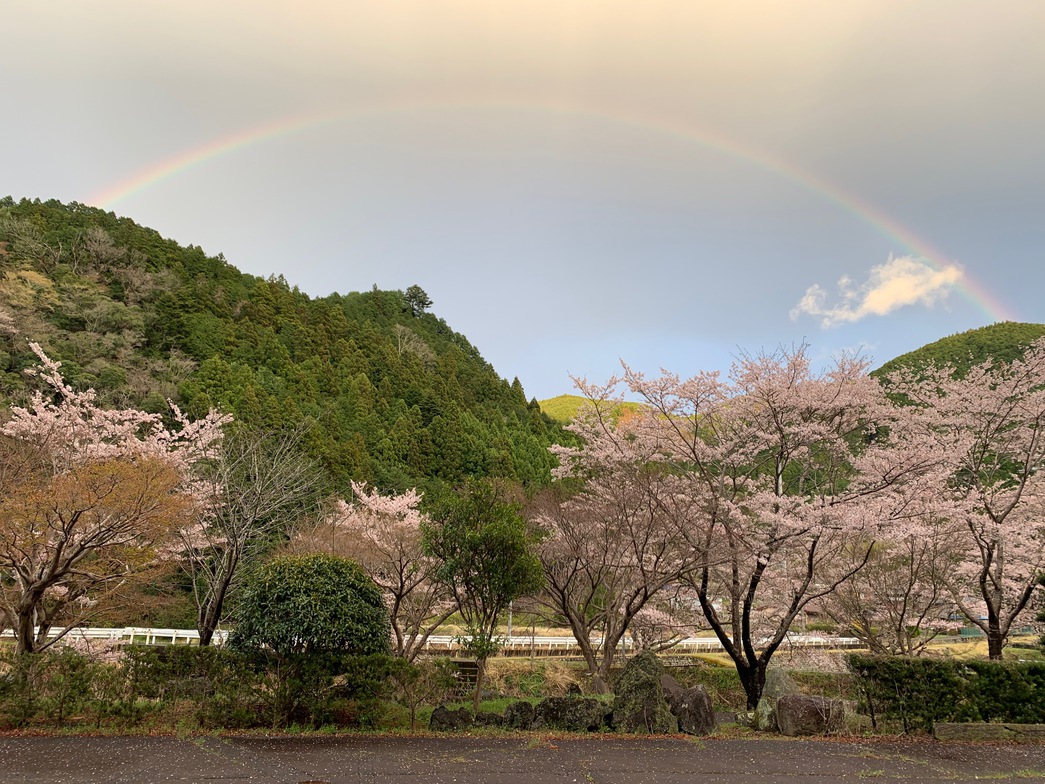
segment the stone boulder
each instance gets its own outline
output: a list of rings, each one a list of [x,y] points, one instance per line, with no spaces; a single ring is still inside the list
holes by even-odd
[[[451,711],[444,706],[439,706],[432,711],[429,727],[430,731],[457,731],[470,728],[473,723],[472,714],[465,708],[461,708],[455,711]]]
[[[776,720],[781,733],[788,736],[817,735],[844,729],[844,705],[842,701],[818,696],[811,696],[796,694],[785,694],[778,699],[776,705]]]
[[[491,727],[501,727],[504,723],[504,717],[498,713],[480,711],[475,715],[474,722],[475,725]]]
[[[677,733],[679,728],[679,723],[666,700],[661,680],[665,673],[664,669],[653,653],[644,652],[629,661],[617,680],[613,711],[614,728],[624,732],[647,733]]]
[[[592,698],[576,697],[549,697],[538,702],[534,710],[533,729],[551,729],[576,732],[598,731],[603,724],[607,708],[604,703]]]
[[[530,702],[524,701],[517,701],[519,702],[510,703],[505,710],[502,725],[506,728],[525,730],[529,730],[533,726],[534,718],[534,707]]]
[[[695,735],[708,735],[715,729],[716,718],[710,696],[703,685],[690,688],[683,688],[672,675],[664,673],[660,679],[665,698],[672,713],[678,721],[679,730],[684,733]]]
[[[750,711],[743,711],[730,714],[719,715],[718,719],[720,723],[736,723],[738,726],[750,729],[757,729],[756,723],[757,719],[757,713]]]
[[[761,697],[755,710],[755,725],[758,730],[774,732],[778,731],[778,724],[776,714],[776,705],[781,696],[799,694],[800,690],[797,684],[786,671],[779,669],[769,669],[766,674],[766,678]]]

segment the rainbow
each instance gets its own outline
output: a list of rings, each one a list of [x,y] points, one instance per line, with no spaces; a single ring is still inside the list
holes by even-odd
[[[898,243],[905,253],[923,260],[939,270],[953,265],[944,254],[875,206],[795,165],[768,152],[744,145],[707,126],[698,126],[655,117],[635,115],[583,105],[538,101],[521,102],[479,97],[467,100],[409,99],[372,104],[364,108],[303,114],[252,127],[184,150],[171,157],[142,169],[87,198],[86,203],[109,210],[115,205],[139,192],[221,156],[255,145],[335,123],[360,121],[374,117],[431,110],[495,109],[582,117],[668,136],[734,157],[769,171],[835,204],[886,237]],[[993,321],[1015,321],[1019,320],[984,284],[963,271],[959,292]]]

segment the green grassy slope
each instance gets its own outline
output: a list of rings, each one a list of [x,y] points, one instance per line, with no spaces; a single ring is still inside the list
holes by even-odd
[[[586,397],[570,394],[564,394],[549,399],[537,402],[543,413],[556,422],[566,424],[573,420],[581,409],[587,402]],[[622,411],[634,411],[641,409],[641,404],[634,402],[625,402],[620,405]]]

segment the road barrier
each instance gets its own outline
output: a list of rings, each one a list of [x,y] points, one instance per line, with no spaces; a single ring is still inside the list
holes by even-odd
[[[90,641],[95,640],[104,640],[121,641],[134,644],[157,645],[188,644],[199,644],[199,634],[197,630],[136,627],[110,628],[88,627],[73,627],[62,638],[73,641],[78,640]],[[228,632],[219,630],[214,633],[214,641],[219,644],[225,641]],[[10,629],[0,630],[0,639],[14,639],[14,632]],[[53,639],[59,635],[62,630],[55,630],[49,639]]]
[[[149,645],[198,644],[199,634],[197,630],[136,627],[112,628],[78,627],[69,631],[65,638],[72,640],[110,640]],[[572,636],[514,635],[503,639],[501,651],[505,655],[571,656],[579,653],[579,647]],[[798,634],[789,634],[781,646],[820,649],[858,648],[862,646],[857,638]],[[693,653],[722,651],[723,647],[716,637],[693,637],[681,640],[669,650],[674,652]],[[462,653],[464,646],[461,636],[431,635],[425,643],[425,652]],[[229,633],[219,629],[214,636],[214,642],[221,645]],[[2,630],[0,639],[14,639],[13,630]],[[626,651],[634,650],[632,640],[624,640],[623,645]],[[597,637],[592,643],[600,644]]]

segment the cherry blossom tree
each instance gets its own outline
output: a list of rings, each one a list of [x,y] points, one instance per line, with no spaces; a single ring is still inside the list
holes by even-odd
[[[609,674],[621,644],[637,619],[653,611],[651,603],[666,589],[678,586],[694,561],[694,549],[687,540],[690,499],[677,477],[658,460],[657,443],[634,437],[617,401],[608,396],[608,390],[577,381],[589,402],[569,428],[583,440],[584,448],[553,447],[561,463],[556,475],[584,478],[584,488],[563,498],[551,492],[532,508],[529,516],[547,535],[538,548],[546,583],[538,599],[547,611],[566,620],[581,651],[596,691],[609,692]]]
[[[356,560],[382,590],[386,598],[394,639],[394,654],[412,662],[423,650],[428,638],[455,610],[450,591],[437,578],[438,561],[424,553],[421,546],[422,527],[429,519],[420,509],[421,496],[414,490],[391,496],[382,495],[360,483],[351,483],[355,499],[353,503],[338,501],[332,514],[320,523],[298,533],[287,548],[293,552],[324,552]]]
[[[153,546],[169,537],[181,519],[193,513],[189,501],[178,490],[181,480],[172,467],[157,459],[104,458],[76,465],[59,475],[37,474],[6,490],[0,508],[4,520],[0,529],[0,565],[13,580],[2,591],[3,612],[15,630],[18,652],[32,652],[47,647],[51,630],[81,622],[99,602],[105,599],[130,576],[148,566],[154,559]]]
[[[651,380],[625,366],[624,379],[611,381],[611,389],[622,383],[646,404],[621,439],[610,431],[611,443],[585,444],[601,454],[652,455],[684,481],[689,499],[686,538],[698,561],[688,574],[706,619],[735,665],[752,709],[761,695],[767,667],[799,613],[854,575],[869,557],[875,529],[912,517],[923,498],[911,485],[937,461],[892,418],[892,407],[860,358],[842,356],[825,372],[815,373],[804,347],[737,359],[726,380],[717,373],[701,373],[687,380],[667,372]],[[855,547],[863,547],[848,569],[838,573],[830,569]]]
[[[1005,640],[1032,598],[1045,563],[1045,397],[1045,339],[1030,345],[1023,357],[1008,364],[989,361],[962,375],[948,365],[898,371],[888,378],[890,390],[904,399],[906,415],[933,441],[937,453],[947,458],[950,471],[935,491],[953,502],[952,516],[964,556],[959,567],[952,572],[948,587],[962,614],[986,634],[990,658],[1001,659]]]
[[[947,519],[931,519],[906,526],[906,532],[887,533],[875,543],[867,563],[854,577],[838,587],[824,602],[828,616],[842,623],[875,654],[919,656],[939,634],[955,625],[952,615],[955,606],[948,588],[948,582],[961,558],[960,546],[961,536],[956,534],[954,523]]]
[[[160,415],[132,409],[106,409],[99,407],[94,389],[76,390],[65,382],[60,372],[61,362],[50,360],[37,343],[30,343],[30,347],[40,360],[38,365],[26,370],[28,375],[38,378],[43,388],[33,392],[27,407],[12,407],[10,419],[0,430],[5,435],[35,447],[48,457],[56,473],[78,463],[94,459],[140,457],[160,458],[187,477],[191,467],[200,460],[213,454],[222,437],[222,428],[232,417],[212,410],[202,420],[190,421],[172,402],[171,415],[177,427],[168,429]]]
[[[4,438],[4,495],[0,502],[0,569],[3,573],[1,606],[6,620],[15,628],[18,652],[30,652],[46,647],[49,633],[59,619],[68,627],[83,615],[74,610],[91,606],[95,593],[106,590],[153,559],[154,546],[173,534],[192,515],[197,492],[190,472],[195,463],[211,454],[221,437],[221,427],[228,419],[213,412],[201,420],[190,422],[172,405],[172,415],[179,427],[170,430],[158,415],[130,409],[100,409],[93,390],[79,391],[64,383],[58,362],[50,360],[38,345],[30,344],[40,361],[30,372],[43,382],[25,407],[13,407],[10,419],[0,430]]]

